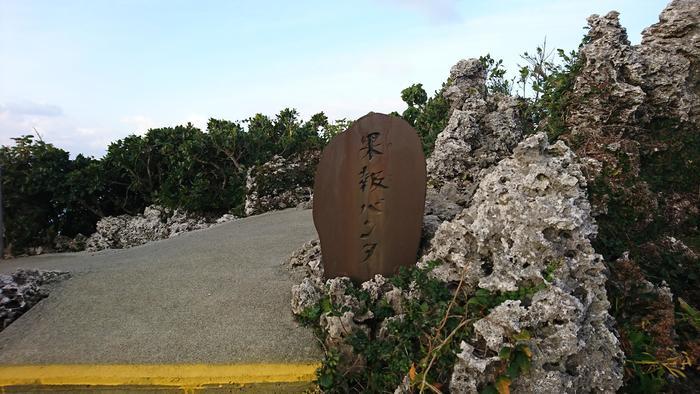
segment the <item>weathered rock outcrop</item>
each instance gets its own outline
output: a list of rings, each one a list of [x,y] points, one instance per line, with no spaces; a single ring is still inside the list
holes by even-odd
[[[641,45],[635,48],[638,52],[644,69],[637,74],[637,79],[647,95],[646,106],[653,116],[665,117],[672,116],[695,125],[700,125],[700,4],[694,0],[673,0],[661,14],[659,22],[644,30]]]
[[[296,207],[309,208],[312,199],[314,175],[319,159],[319,152],[313,151],[303,155],[287,158],[276,156],[264,164],[250,168],[247,175],[246,186],[245,214],[249,216],[275,210]]]
[[[514,147],[522,138],[522,130],[517,102],[515,98],[501,94],[487,94],[486,79],[487,71],[484,65],[477,59],[460,60],[451,70],[449,83],[443,94],[450,103],[451,114],[447,126],[437,137],[434,150],[427,162],[428,179],[423,236],[424,240],[429,240],[439,224],[444,221],[453,219],[468,203],[480,179],[499,161],[509,155]]]
[[[309,277],[316,278],[320,280],[323,276],[323,267],[321,264],[321,249],[319,239],[314,239],[303,244],[300,248],[293,252],[288,261],[289,268],[294,272],[299,274],[302,277]]]
[[[150,206],[145,208],[144,213],[136,216],[124,215],[103,218],[96,225],[97,229],[86,241],[86,251],[96,251],[106,249],[112,249],[127,248],[144,244],[153,241],[173,237],[186,232],[208,228],[216,224],[236,219],[233,215],[227,214],[215,220],[191,215],[179,210],[172,211],[158,206]]]
[[[684,300],[698,309],[700,266],[697,250],[700,234],[700,31],[700,2],[693,0],[674,0],[663,10],[657,23],[644,30],[641,45],[631,45],[615,11],[603,16],[594,15],[589,18],[589,39],[580,50],[580,70],[568,95],[564,120],[566,127],[561,136],[581,158],[589,187],[590,199],[599,228],[599,235],[593,246],[607,259],[610,270],[608,287],[612,297],[619,301],[615,312],[619,322],[620,338],[627,353],[648,353],[681,369],[681,354],[696,354],[699,342],[690,334],[673,332],[682,326],[674,324],[674,303]],[[643,348],[633,346],[630,337],[639,333],[654,340]],[[668,390],[683,392],[683,387]]]
[[[675,0],[661,13],[660,22],[644,30],[641,45],[631,46],[625,30],[620,24],[617,11],[603,16],[594,15],[589,18],[589,42],[582,47],[580,53],[583,63],[572,90],[565,120],[567,130],[562,137],[585,162],[584,172],[589,183],[598,182],[598,190],[591,195],[595,215],[605,215],[621,203],[632,209],[631,229],[641,231],[652,222],[659,211],[700,206],[700,197],[697,192],[697,159],[700,146],[698,134],[700,127],[700,4],[693,0]],[[686,171],[686,179],[659,185],[662,171]]]
[[[617,340],[609,327],[611,319],[607,312],[609,305],[606,297],[604,267],[601,256],[595,253],[590,242],[596,231],[584,189],[586,182],[573,152],[562,141],[550,146],[545,135],[541,133],[530,137],[518,145],[511,157],[502,161],[483,177],[469,207],[450,222],[445,222],[439,227],[421,264],[434,260],[443,262],[433,271],[441,280],[455,282],[464,276],[464,282],[471,290],[484,289],[498,293],[518,290],[525,287],[542,287],[532,297],[530,305],[523,305],[518,301],[506,301],[474,325],[476,333],[473,344],[465,343],[456,366],[452,389],[458,392],[469,392],[484,381],[484,376],[474,375],[475,371],[485,371],[494,360],[490,357],[482,358],[472,353],[474,344],[483,339],[491,351],[498,352],[503,346],[515,346],[508,336],[526,329],[533,335],[529,345],[533,349],[531,373],[516,380],[513,385],[523,392],[534,392],[546,386],[545,392],[605,391],[613,392],[622,385],[622,353]]]
[[[0,274],[0,331],[1,331],[44,298],[48,296],[49,292],[45,285],[70,277],[70,273],[55,271],[19,270],[11,274]]]
[[[54,252],[75,252],[84,250],[86,245],[87,237],[82,234],[77,234],[74,238],[66,237],[68,236],[58,235],[54,240]]]
[[[451,68],[449,83],[443,95],[450,101],[451,113],[447,127],[438,135],[433,153],[427,161],[429,183],[437,191],[445,194],[448,201],[463,205],[469,200],[481,178],[491,167],[510,154],[515,146],[522,138],[522,128],[519,121],[519,112],[515,98],[500,94],[487,94],[486,81],[487,68],[477,59],[462,60]]]

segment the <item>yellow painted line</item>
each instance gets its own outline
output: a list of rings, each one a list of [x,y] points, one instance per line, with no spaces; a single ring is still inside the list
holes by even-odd
[[[304,364],[229,364],[225,365],[209,364],[177,364],[109,365],[69,364],[47,365],[0,365],[0,387],[34,385],[79,385],[102,386],[160,386],[197,387],[213,385],[239,385],[263,383],[311,382],[316,378],[315,371],[321,364],[315,363]]]

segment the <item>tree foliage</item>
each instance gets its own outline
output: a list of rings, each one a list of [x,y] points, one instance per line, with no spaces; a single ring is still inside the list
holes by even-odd
[[[409,86],[401,92],[401,98],[409,106],[400,116],[417,130],[421,139],[424,151],[426,155],[432,153],[437,136],[444,128],[447,124],[449,112],[449,104],[443,96],[444,84],[440,90],[435,92],[433,96],[429,98],[423,87],[420,83]]]
[[[68,153],[40,140],[35,140],[31,135],[14,138],[15,143],[13,147],[0,147],[0,165],[3,169],[2,180],[5,228],[11,230],[6,233],[6,246],[23,245],[41,245],[53,237],[63,228],[74,230],[80,225],[80,221],[71,219],[69,215],[82,209],[77,205],[71,202],[67,190],[67,176],[75,166],[78,172],[86,165],[86,159],[81,156],[74,161],[70,161]]]
[[[346,119],[331,123],[324,113],[315,114],[307,121],[303,121],[296,110],[286,108],[272,118],[260,113],[242,122],[210,119],[205,133],[191,124],[151,129],[144,135],[131,135],[110,144],[104,157],[97,159],[80,155],[71,160],[68,152],[30,136],[15,138],[13,145],[0,147],[0,164],[3,168],[3,181],[6,243],[15,254],[25,253],[30,247],[51,245],[57,235],[74,236],[78,233],[91,234],[100,217],[124,214],[137,214],[151,203],[205,215],[216,215],[228,212],[242,214],[245,200],[245,179],[248,168],[266,162],[275,155],[289,156],[319,149],[333,136],[350,124]]]

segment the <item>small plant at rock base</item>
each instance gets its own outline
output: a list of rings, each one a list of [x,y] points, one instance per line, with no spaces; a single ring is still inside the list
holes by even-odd
[[[521,375],[529,372],[531,363],[532,353],[529,347],[525,344],[518,344],[514,347],[503,347],[499,353],[499,357],[503,363],[501,367],[501,373],[496,379],[494,383],[485,387],[481,392],[483,394],[503,394],[510,393],[510,386],[515,379]],[[530,339],[529,333],[525,330],[517,335],[514,339],[523,340]]]

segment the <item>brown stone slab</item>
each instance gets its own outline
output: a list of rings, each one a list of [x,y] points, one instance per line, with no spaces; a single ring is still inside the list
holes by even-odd
[[[370,113],[352,124],[348,130],[335,136],[323,151],[315,177],[313,215],[315,225],[320,237],[325,277],[347,276],[357,281],[368,280],[378,273],[388,277],[394,274],[400,266],[410,266],[415,264],[420,239],[426,188],[426,170],[425,159],[417,132],[401,118],[377,113]]]

